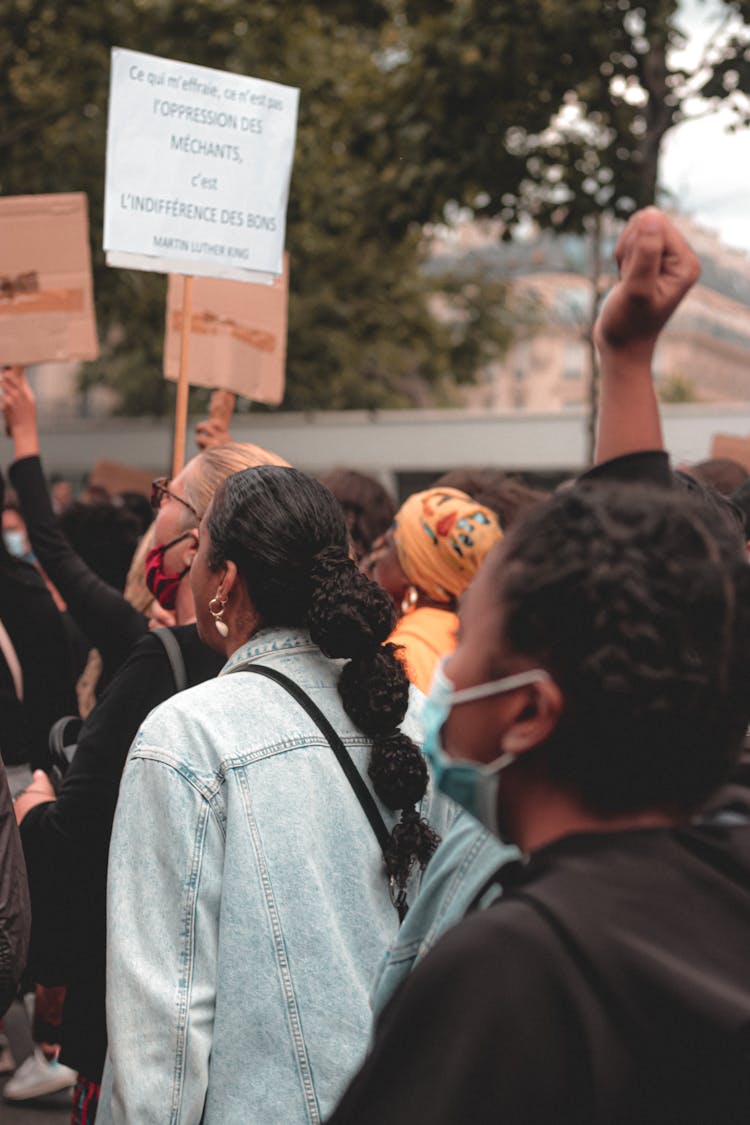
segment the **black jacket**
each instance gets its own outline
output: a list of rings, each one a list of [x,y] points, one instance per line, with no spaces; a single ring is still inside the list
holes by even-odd
[[[411,1125],[423,1121],[435,1125],[497,1125],[739,1125],[750,1122],[750,801],[738,786],[721,816],[683,829],[649,829],[569,836],[498,872],[504,896],[486,910],[473,912],[443,938],[407,980],[381,1016],[372,1053],[330,1120],[330,1125]]]
[[[131,742],[149,711],[175,693],[175,679],[164,648],[156,637],[148,633],[137,645],[83,725],[74,758],[56,801],[34,807],[22,821],[21,834],[28,869],[33,911],[31,970],[42,983],[67,985],[61,1058],[90,1079],[99,1080],[105,1054],[106,878],[108,850],[121,775]],[[189,687],[216,676],[225,660],[199,642],[195,625],[172,628],[183,655]]]
[[[3,763],[0,758],[0,1018],[7,1009],[14,997],[19,980],[26,965],[31,917],[26,871],[10,793]]]
[[[28,763],[34,768],[48,768],[48,733],[51,725],[61,716],[77,711],[71,649],[61,616],[42,578],[33,566],[19,560],[7,558],[0,560],[0,617],[12,641],[23,675],[23,703],[18,700],[9,668],[0,652],[0,751],[7,766]]]
[[[126,659],[133,646],[148,630],[148,623],[145,617],[128,603],[120,592],[96,575],[78,555],[62,531],[52,508],[39,456],[29,456],[14,462],[7,473],[19,499],[32,547],[43,568],[66,602],[69,612],[88,639],[101,653],[103,667],[102,684],[107,683]]]

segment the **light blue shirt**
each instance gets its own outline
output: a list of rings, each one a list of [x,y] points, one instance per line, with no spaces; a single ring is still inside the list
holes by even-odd
[[[382,961],[373,989],[373,1016],[376,1021],[404,980],[427,955],[444,933],[463,919],[477,896],[483,891],[488,881],[504,863],[519,858],[516,846],[503,844],[467,812],[462,810],[457,815],[427,868],[417,897]],[[493,884],[482,897],[479,905],[483,908],[500,896],[501,889]]]
[[[336,687],[342,663],[325,658],[304,631],[264,630],[234,654],[219,677],[173,697],[151,713],[136,736],[123,777],[112,840],[109,866],[107,1009],[110,1052],[97,1122],[136,1125],[264,1125],[318,1122],[329,1115],[365,1053],[371,1026],[370,992],[377,967],[398,926],[376,837],[326,740],[292,696],[261,676],[225,673],[240,665],[259,662],[284,672],[309,694],[337,730],[366,782],[370,743],[344,713]],[[449,801],[427,795],[421,811],[443,835],[455,811]],[[415,691],[403,730],[419,741],[419,694]],[[397,815],[379,806],[389,829]]]

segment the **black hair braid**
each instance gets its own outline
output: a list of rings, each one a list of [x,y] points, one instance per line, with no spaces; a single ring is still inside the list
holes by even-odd
[[[389,595],[359,571],[354,563],[337,548],[322,550],[314,560],[311,577],[311,600],[308,621],[312,639],[328,657],[349,659],[340,676],[339,691],[345,711],[355,725],[373,741],[368,772],[377,796],[390,810],[401,809],[401,817],[391,833],[385,859],[387,871],[402,895],[414,866],[424,867],[438,845],[439,838],[415,808],[426,792],[429,771],[417,744],[397,729],[408,709],[409,683],[394,646],[385,642],[395,623],[395,612]]]
[[[316,480],[292,468],[262,466],[234,474],[219,486],[206,518],[209,535],[209,565],[215,569],[228,558],[236,564],[264,626],[308,627],[313,640],[329,658],[347,659],[338,684],[344,709],[355,725],[373,741],[370,766],[375,793],[389,808],[402,810],[401,820],[392,833],[386,859],[387,870],[402,897],[409,874],[415,864],[424,865],[436,847],[438,838],[414,808],[425,792],[427,775],[419,748],[397,730],[408,709],[409,683],[393,646],[385,643],[396,622],[391,597],[359,571],[347,554],[348,537],[344,513],[332,493]]]
[[[352,657],[361,652],[367,652],[385,641],[395,626],[396,614],[390,598],[371,597],[373,583],[357,569],[356,564],[339,549],[332,546],[320,552],[313,561],[311,577],[316,596],[312,598],[308,618],[311,635],[324,653],[333,658]]]

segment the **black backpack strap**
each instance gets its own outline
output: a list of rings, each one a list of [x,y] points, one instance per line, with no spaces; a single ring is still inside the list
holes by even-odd
[[[292,679],[275,669],[264,665],[252,664],[235,667],[230,672],[250,672],[267,677],[283,688],[296,700],[324,735],[360,804],[375,834],[386,862],[390,839],[390,833],[371,793],[341,739],[327,718],[310,697]],[[391,898],[402,922],[408,910],[405,895],[396,886],[395,881],[391,876],[390,881]]]
[[[161,628],[153,631],[153,635],[161,642],[166,652],[171,668],[175,684],[176,692],[182,692],[188,685],[187,673],[181,649],[176,638],[169,628]]]

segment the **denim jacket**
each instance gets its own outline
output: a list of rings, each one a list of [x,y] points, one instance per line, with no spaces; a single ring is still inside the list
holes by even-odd
[[[234,653],[218,678],[181,693],[154,710],[137,734],[124,772],[112,838],[109,869],[107,1011],[110,1052],[97,1122],[172,1125],[286,1125],[319,1121],[330,1113],[366,1051],[371,1021],[369,995],[375,971],[398,926],[376,837],[328,744],[302,708],[281,687],[261,676],[225,673],[254,661],[282,670],[311,696],[338,732],[366,781],[370,743],[345,715],[336,687],[342,664],[325,658],[304,632],[268,628]],[[422,811],[441,835],[455,812],[450,801],[427,794]],[[403,730],[419,740],[419,694],[415,692]],[[389,828],[396,815],[379,806]]]
[[[374,983],[372,1004],[374,1020],[378,1019],[389,1001],[406,978],[430,951],[445,932],[463,919],[474,900],[491,877],[502,865],[519,857],[516,846],[503,844],[468,813],[460,811],[428,866],[417,898],[382,961]],[[482,897],[479,906],[483,908],[500,895],[500,888],[494,885]]]

